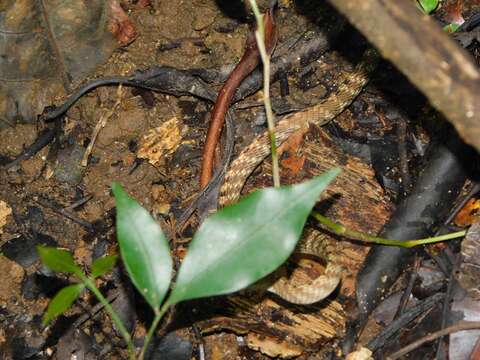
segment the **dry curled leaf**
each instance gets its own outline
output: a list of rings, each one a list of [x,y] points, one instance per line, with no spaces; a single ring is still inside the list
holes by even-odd
[[[137,157],[140,158],[147,159],[150,164],[156,165],[164,161],[164,156],[172,153],[177,149],[180,144],[182,139],[181,134],[181,130],[178,118],[174,117],[165,122],[160,126],[149,131],[140,142]]]
[[[128,45],[130,43],[135,40],[138,35],[134,24],[125,12],[118,1],[115,0],[110,2],[110,8],[112,13],[112,17],[108,26],[109,30],[115,37],[119,45],[122,46]]]
[[[454,220],[455,225],[461,227],[466,227],[472,225],[479,217],[480,199],[474,199],[470,199],[458,213]]]
[[[300,156],[293,155],[281,160],[281,161],[282,168],[284,168],[289,171],[289,175],[295,176],[296,175],[301,171],[305,162],[306,158],[304,155]]]

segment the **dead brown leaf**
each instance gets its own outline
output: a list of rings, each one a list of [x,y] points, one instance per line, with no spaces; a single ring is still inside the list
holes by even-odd
[[[125,46],[135,40],[138,35],[135,25],[125,12],[117,0],[110,1],[110,8],[112,15],[108,28],[110,32],[114,35],[117,41],[120,46]]]

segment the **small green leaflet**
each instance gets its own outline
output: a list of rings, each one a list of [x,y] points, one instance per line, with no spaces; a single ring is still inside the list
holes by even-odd
[[[42,262],[51,269],[57,272],[63,272],[72,273],[77,275],[83,273],[80,267],[76,265],[71,254],[68,251],[51,247],[37,246],[37,250]]]
[[[116,262],[118,257],[115,255],[106,255],[108,256],[101,257],[97,259],[92,263],[91,272],[93,278],[99,277],[100,276],[104,274],[113,268]]]
[[[73,284],[65,287],[60,290],[50,302],[46,311],[43,317],[42,323],[45,327],[49,322],[65,312],[73,303],[76,300],[83,290],[85,286],[82,284]]]

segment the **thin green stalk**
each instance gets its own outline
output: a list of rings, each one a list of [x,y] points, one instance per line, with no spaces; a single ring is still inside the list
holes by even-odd
[[[155,312],[155,316],[153,321],[148,331],[141,351],[139,356],[139,360],[143,360],[149,344],[161,319],[170,306],[170,302],[166,301],[159,311],[158,308]]]
[[[272,163],[272,171],[274,186],[276,187],[280,187],[279,165],[278,156],[275,133],[275,123],[270,98],[270,57],[266,50],[265,43],[265,36],[263,17],[260,12],[257,5],[256,0],[249,0],[256,19],[257,25],[257,30],[255,33],[257,44],[263,65],[263,98],[266,114],[271,147]]]
[[[405,247],[407,248],[453,239],[462,237],[466,235],[466,231],[465,230],[443,235],[428,238],[413,240],[392,240],[374,236],[348,229],[343,225],[336,223],[320,214],[317,212],[312,212],[312,216],[327,228],[336,234],[349,238],[349,239],[385,245],[391,245]]]
[[[108,301],[102,294],[91,279],[86,276],[82,274],[77,274],[80,279],[85,285],[97,298],[102,304],[109,315],[122,336],[127,344],[128,351],[129,353],[129,357],[131,360],[135,360],[135,351],[131,337],[129,333],[125,327],[122,321],[117,314]]]

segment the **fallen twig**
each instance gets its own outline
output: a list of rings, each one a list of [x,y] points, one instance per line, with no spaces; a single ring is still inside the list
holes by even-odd
[[[80,218],[74,214],[64,208],[61,207],[56,204],[52,203],[52,201],[40,198],[39,199],[35,201],[42,206],[50,209],[58,214],[62,215],[63,216],[80,225],[89,231],[93,231],[93,225],[89,222]]]
[[[430,309],[441,301],[445,297],[445,293],[437,293],[433,295],[420,302],[416,305],[408,309],[400,316],[395,320],[390,323],[381,333],[368,343],[367,348],[374,352],[381,348],[385,343],[389,339],[397,333],[402,329],[408,324],[419,316],[425,313]]]
[[[88,163],[88,159],[93,149],[97,137],[100,132],[105,126],[107,122],[113,115],[119,106],[122,101],[123,97],[123,88],[121,84],[117,87],[117,97],[116,101],[110,110],[102,114],[94,129],[89,143],[84,153],[81,163],[82,167],[86,167]]]
[[[469,330],[478,329],[480,328],[480,321],[475,322],[465,321],[461,321],[448,327],[428,335],[416,341],[396,352],[386,357],[387,360],[394,360],[399,358],[403,356],[417,348],[426,343],[434,340],[440,337],[453,333],[461,331]]]

